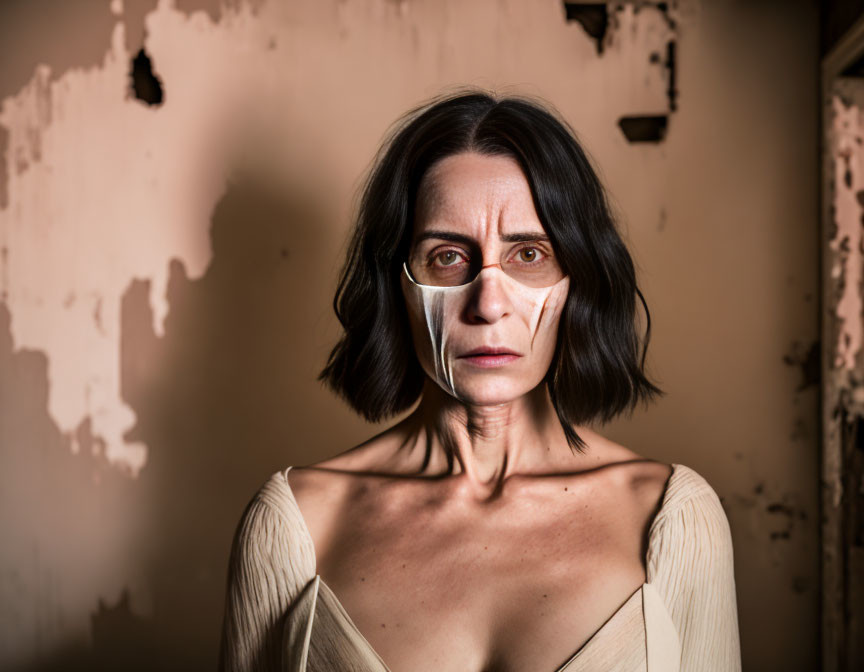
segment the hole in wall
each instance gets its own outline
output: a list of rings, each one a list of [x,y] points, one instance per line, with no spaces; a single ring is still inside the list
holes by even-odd
[[[133,59],[131,72],[132,86],[135,97],[150,105],[160,105],[163,101],[163,90],[161,80],[153,73],[151,60],[142,47]]]
[[[603,54],[603,42],[608,26],[608,18],[607,7],[605,3],[586,3],[564,2],[566,22],[575,21],[580,23],[588,35],[596,40],[598,54]]]
[[[665,64],[668,74],[668,85],[667,94],[670,112],[674,112],[677,108],[677,101],[678,91],[676,87],[676,41],[670,40],[667,44],[667,51]]]
[[[626,116],[619,119],[618,124],[628,141],[632,143],[639,142],[661,142],[665,137],[667,126],[667,115],[648,115],[646,116]]]

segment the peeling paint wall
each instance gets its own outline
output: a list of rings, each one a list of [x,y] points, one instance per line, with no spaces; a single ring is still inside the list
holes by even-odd
[[[826,201],[830,204],[826,227],[825,262],[828,268],[823,290],[826,318],[822,331],[829,347],[824,356],[825,379],[823,401],[823,465],[822,522],[823,624],[827,646],[823,650],[826,669],[858,670],[864,665],[864,553],[864,380],[862,354],[862,325],[864,321],[862,225],[864,217],[864,86],[859,78],[841,76],[823,84],[829,99],[822,102],[829,106],[824,122],[826,130]]]
[[[840,296],[836,303],[836,315],[841,324],[834,348],[835,356],[834,367],[848,372],[856,368],[856,360],[862,344],[863,317],[861,289],[862,269],[862,233],[861,229],[864,193],[864,164],[860,146],[864,138],[862,113],[855,104],[846,107],[839,96],[835,96],[832,102],[834,141],[832,146],[835,172],[833,202],[836,230],[828,245],[833,254],[831,278],[838,281]]]
[[[330,306],[356,189],[390,123],[421,100],[463,83],[540,96],[552,102],[576,129],[606,182],[636,261],[653,320],[648,370],[669,395],[653,407],[606,427],[606,433],[650,458],[687,464],[704,475],[719,493],[733,528],[744,669],[814,670],[817,650],[818,278],[816,75],[816,10],[810,3],[632,2],[604,4],[602,30],[590,31],[566,2],[524,0],[417,2],[412,0],[100,1],[53,3],[41,0],[0,5],[0,535],[0,666],[4,669],[210,669],[214,668],[228,551],[234,527],[248,497],[271,471],[338,453],[375,433],[314,380],[338,332]],[[860,325],[849,318],[848,354],[860,347]]]

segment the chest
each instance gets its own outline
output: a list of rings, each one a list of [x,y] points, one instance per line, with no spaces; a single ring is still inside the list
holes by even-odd
[[[536,670],[554,672],[580,648],[645,581],[637,515],[618,499],[616,504],[599,495],[575,494],[550,488],[491,504],[469,504],[430,492],[391,492],[379,497],[354,497],[348,514],[332,518],[327,545],[318,555],[318,570],[361,632],[393,671],[407,670]]]

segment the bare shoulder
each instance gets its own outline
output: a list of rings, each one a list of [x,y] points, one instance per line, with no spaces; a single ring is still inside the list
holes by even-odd
[[[646,535],[662,509],[673,470],[671,465],[652,460],[639,463],[638,468],[633,470],[630,482],[630,488],[637,510],[641,512],[643,525]]]
[[[628,448],[616,444],[611,452],[614,456],[611,463],[610,476],[613,482],[612,492],[618,493],[615,506],[619,513],[626,535],[638,535],[641,540],[639,556],[645,563],[651,531],[661,515],[674,469],[672,465],[645,457]]]
[[[404,440],[401,422],[344,451],[321,461],[302,467],[294,467],[298,470],[347,475],[397,473],[401,455],[400,449]]]
[[[603,462],[610,480],[618,491],[628,493],[635,505],[643,511],[656,512],[661,505],[673,471],[672,465],[648,458],[629,448],[603,438]]]
[[[309,465],[292,467],[288,474],[289,483],[301,508],[331,507],[345,500],[346,495],[356,498],[370,489],[369,483],[377,478],[416,475],[418,467],[423,462],[422,455],[417,455],[406,445],[404,425],[403,421],[386,429],[366,440],[340,453]]]
[[[634,467],[629,475],[629,482],[630,488],[636,498],[645,501],[652,503],[662,498],[666,491],[673,472],[672,465],[646,458],[640,458],[640,460],[634,463]]]
[[[292,467],[287,474],[288,483],[298,507],[318,548],[326,548],[335,516],[350,502],[356,503],[365,494],[374,494],[372,482],[376,477],[392,474],[395,466],[394,455],[398,454],[398,441],[391,430],[387,430],[366,441],[336,455],[312,464]]]

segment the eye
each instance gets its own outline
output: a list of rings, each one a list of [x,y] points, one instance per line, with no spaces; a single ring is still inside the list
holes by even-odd
[[[456,250],[446,250],[432,255],[431,260],[433,263],[437,260],[441,260],[440,266],[453,266],[463,257]]]
[[[536,247],[527,246],[520,249],[517,254],[519,259],[518,260],[525,263],[533,263],[543,258],[543,254],[542,250]]]

